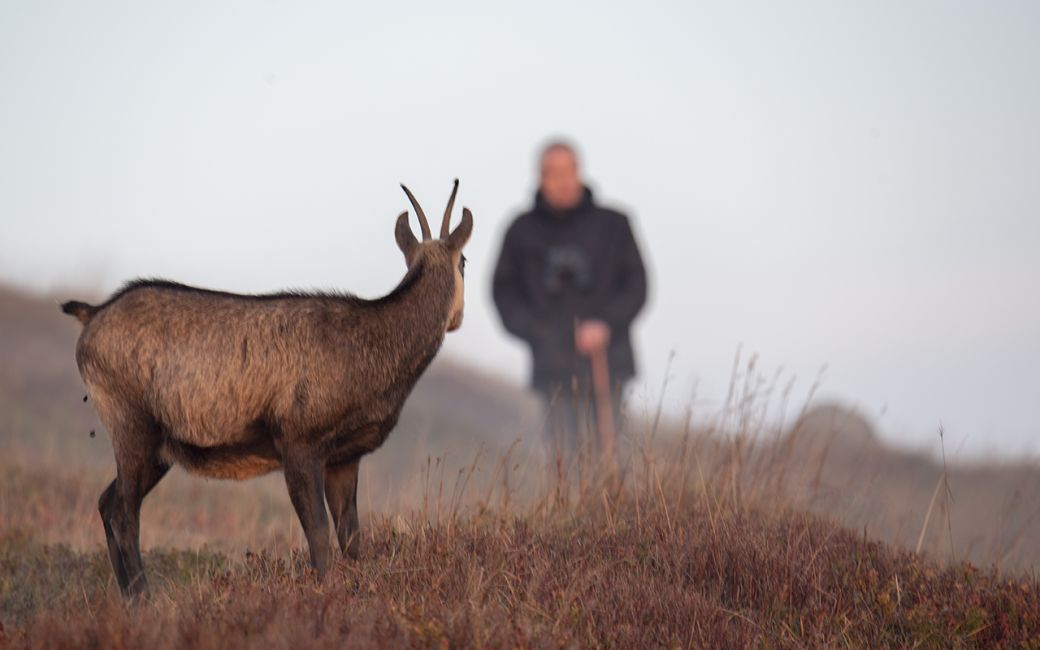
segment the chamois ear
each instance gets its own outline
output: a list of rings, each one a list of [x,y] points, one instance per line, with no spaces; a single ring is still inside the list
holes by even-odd
[[[398,246],[410,265],[414,254],[419,246],[419,242],[411,230],[409,223],[409,215],[407,211],[400,214],[396,221],[395,232],[395,238]]]
[[[464,207],[463,209],[461,222],[447,238],[448,243],[456,250],[461,250],[467,243],[471,235],[473,224],[472,214],[469,209]]]

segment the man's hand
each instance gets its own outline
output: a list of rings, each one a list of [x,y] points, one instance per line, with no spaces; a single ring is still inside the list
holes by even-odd
[[[608,324],[600,320],[592,319],[578,322],[575,331],[575,343],[576,349],[581,355],[590,356],[596,351],[605,349],[610,341],[611,331]]]

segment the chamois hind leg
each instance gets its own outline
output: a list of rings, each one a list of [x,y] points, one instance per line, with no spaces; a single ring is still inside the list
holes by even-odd
[[[117,479],[113,479],[99,498],[98,507],[104,528],[110,561],[120,589],[125,592],[128,581],[126,570],[123,560],[122,553],[116,541],[110,520],[118,499],[117,490]]]
[[[95,397],[95,403],[102,421],[110,431],[117,468],[117,477],[102,494],[99,500],[99,511],[105,530],[110,558],[117,581],[125,597],[138,594],[148,590],[140,553],[139,538],[140,510],[143,499],[165,475],[170,467],[159,458],[159,430],[147,417],[113,408],[108,400]]]
[[[329,540],[328,518],[324,498],[324,462],[320,455],[313,450],[305,449],[287,449],[283,454],[284,472],[289,495],[308,542],[312,567],[316,570],[319,577],[324,577],[329,567],[331,551]]]
[[[359,553],[359,539],[360,535],[357,506],[357,487],[360,458],[349,462],[331,465],[326,468],[325,481],[325,494],[332,517],[340,549],[343,554],[357,560]]]
[[[126,597],[146,592],[148,588],[140,553],[139,536],[140,508],[144,498],[169,470],[169,465],[156,461],[144,467],[133,466],[125,469],[120,468],[117,478],[112,481],[99,500],[99,510],[105,530],[110,559],[121,590]]]

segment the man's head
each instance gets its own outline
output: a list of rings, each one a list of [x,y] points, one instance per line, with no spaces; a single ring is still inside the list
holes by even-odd
[[[563,141],[556,140],[549,143],[542,150],[540,158],[540,191],[546,203],[551,209],[562,212],[578,206],[584,195],[584,187],[580,173],[578,157],[573,146]]]

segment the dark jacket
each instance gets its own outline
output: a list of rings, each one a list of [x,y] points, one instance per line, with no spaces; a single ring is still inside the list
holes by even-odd
[[[627,380],[636,374],[629,329],[646,300],[646,279],[644,266],[626,215],[595,205],[590,191],[586,188],[582,202],[573,209],[561,214],[548,207],[540,193],[536,196],[534,208],[516,218],[507,231],[493,279],[493,297],[505,327],[511,333],[529,343],[533,357],[532,386],[546,388],[557,382],[569,382],[572,376],[584,381],[590,376],[589,361],[574,350],[574,319],[601,319],[611,326],[611,339],[608,354],[611,375],[614,380]]]

